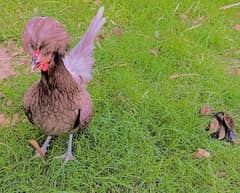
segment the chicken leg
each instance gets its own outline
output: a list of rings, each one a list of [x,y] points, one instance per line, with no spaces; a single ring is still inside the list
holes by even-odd
[[[45,141],[44,143],[41,147],[41,149],[43,153],[43,157],[44,157],[47,151],[47,149],[49,146],[49,144],[52,138],[52,136],[48,136]],[[42,157],[39,152],[36,152],[35,156],[33,157]]]
[[[69,136],[68,147],[67,152],[65,154],[55,157],[56,158],[64,158],[65,162],[65,163],[70,160],[73,160],[74,158],[73,154],[72,153],[72,144],[73,134],[70,134]]]

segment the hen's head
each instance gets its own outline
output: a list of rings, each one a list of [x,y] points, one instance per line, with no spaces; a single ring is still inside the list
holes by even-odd
[[[47,71],[50,66],[53,62],[54,56],[57,54],[61,56],[64,56],[68,48],[70,40],[68,33],[66,31],[64,26],[57,21],[51,18],[47,17],[35,17],[28,21],[25,26],[22,37],[22,45],[24,50],[32,56],[32,69],[39,68],[43,71]]]

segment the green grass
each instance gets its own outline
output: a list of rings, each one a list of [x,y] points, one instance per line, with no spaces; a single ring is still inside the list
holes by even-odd
[[[96,64],[94,70],[94,79],[89,89],[94,101],[95,109],[95,114],[87,132],[82,135],[77,135],[74,140],[74,152],[77,159],[66,164],[61,160],[52,159],[55,155],[63,154],[67,145],[67,136],[58,137],[52,144],[46,160],[32,159],[34,152],[27,141],[33,138],[43,143],[45,135],[27,121],[21,106],[24,93],[32,82],[39,78],[37,74],[21,75],[4,80],[0,82],[0,91],[4,93],[7,99],[13,100],[13,106],[9,107],[4,106],[5,99],[0,100],[0,110],[10,116],[17,111],[20,115],[20,120],[16,127],[0,127],[0,192],[87,192],[153,192],[178,193],[194,192],[198,193],[239,192],[240,180],[240,147],[226,142],[210,139],[204,129],[210,119],[198,116],[198,110],[202,104],[208,104],[220,111],[226,111],[233,115],[238,128],[240,115],[240,77],[225,72],[228,65],[240,64],[239,57],[240,33],[232,28],[239,23],[239,17],[240,6],[224,11],[219,11],[219,7],[233,2],[229,0],[199,1],[152,0],[148,1],[142,0],[121,0],[117,1],[103,0],[101,4],[105,6],[105,14],[107,21],[103,30],[104,39],[101,43],[102,47],[95,49]],[[85,30],[100,5],[91,2],[85,3],[77,1],[4,1],[0,3],[0,41],[4,43],[9,39],[17,40],[19,47],[24,23],[35,15],[47,15],[55,18],[64,23],[72,37],[73,46]],[[204,148],[211,152],[212,157],[208,159],[192,159],[192,153],[199,148]],[[187,30],[196,18],[204,15],[207,19],[201,26],[192,30]],[[177,73],[199,73],[199,77],[184,77],[170,81],[169,76]],[[115,23],[124,30],[124,35],[119,37],[111,33]],[[187,11],[188,20],[184,22],[178,17]],[[159,51],[158,56],[153,56],[148,53],[151,48]],[[221,178],[217,176],[218,170],[225,170],[226,176]],[[157,30],[160,34],[158,39],[153,36]]]

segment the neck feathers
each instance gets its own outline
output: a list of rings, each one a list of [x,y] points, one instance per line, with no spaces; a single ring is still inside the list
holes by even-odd
[[[41,79],[39,85],[41,90],[47,94],[48,92],[48,94],[55,90],[56,88],[58,91],[65,92],[71,92],[77,89],[78,89],[77,83],[75,81],[71,75],[67,70],[63,62],[63,58],[61,55],[57,54],[55,54],[54,59],[49,65],[49,70],[47,71],[41,71]]]

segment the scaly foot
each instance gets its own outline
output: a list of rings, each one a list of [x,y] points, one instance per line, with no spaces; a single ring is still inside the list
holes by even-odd
[[[62,158],[66,161],[64,161],[65,163],[69,161],[70,160],[76,159],[75,158],[71,152],[66,152],[65,154],[58,156],[54,157],[57,159]]]
[[[70,134],[69,136],[68,149],[66,153],[60,156],[54,157],[57,158],[64,158],[65,162],[64,160],[65,163],[69,161],[69,160],[73,160],[74,158],[73,154],[72,153],[72,142],[73,134]]]
[[[34,158],[39,157],[44,157],[47,151],[47,149],[49,146],[49,144],[52,138],[52,136],[48,136],[45,141],[44,143],[41,147],[42,154],[40,154],[40,153],[36,151],[34,157]]]
[[[45,157],[45,155],[47,151],[41,148],[42,152],[42,156],[39,152],[35,151],[35,155],[33,156],[34,158],[43,157],[41,158]]]

